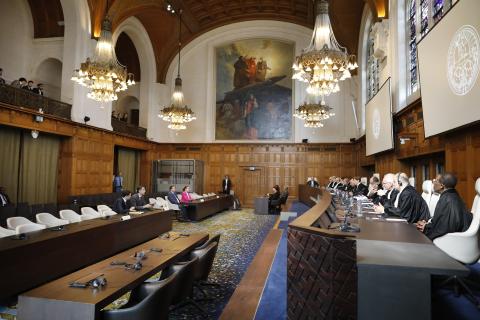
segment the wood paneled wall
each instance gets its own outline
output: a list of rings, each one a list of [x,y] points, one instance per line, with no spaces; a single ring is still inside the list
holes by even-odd
[[[69,195],[111,192],[114,160],[114,146],[120,146],[141,150],[140,183],[151,188],[151,161],[159,159],[199,159],[205,162],[204,190],[208,192],[217,191],[221,188],[221,180],[225,174],[230,175],[234,184],[234,189],[242,202],[251,203],[253,199],[242,199],[242,195],[249,194],[247,190],[267,194],[275,184],[290,188],[290,198],[297,198],[297,185],[311,176],[316,176],[323,185],[331,175],[344,176],[360,175],[365,176],[373,170],[382,174],[403,171],[409,174],[412,166],[417,166],[417,187],[421,188],[421,165],[428,163],[431,177],[435,174],[435,162],[443,163],[446,171],[457,173],[459,179],[458,190],[469,207],[475,195],[474,186],[475,179],[480,176],[480,166],[475,166],[475,161],[480,159],[480,125],[474,126],[428,139],[424,138],[423,120],[421,104],[419,100],[395,116],[395,150],[369,157],[365,157],[365,138],[351,144],[165,144],[160,144],[45,115],[42,124],[34,121],[35,112],[0,103],[0,124],[52,133],[63,136],[60,153],[58,187],[59,202],[66,202]],[[245,178],[251,167],[261,172],[254,177]],[[399,144],[399,137],[407,137],[411,139],[404,144]]]

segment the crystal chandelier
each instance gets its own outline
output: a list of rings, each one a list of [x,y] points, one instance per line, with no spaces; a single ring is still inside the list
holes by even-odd
[[[178,14],[179,18],[179,37],[178,60],[178,70],[177,77],[175,80],[175,85],[171,100],[171,106],[163,108],[158,115],[162,120],[169,122],[168,128],[174,130],[184,130],[187,128],[186,123],[196,120],[196,118],[193,111],[184,104],[184,95],[182,91],[182,80],[180,77],[180,63],[181,41],[181,17],[182,11],[180,10]]]
[[[340,91],[339,82],[351,77],[350,71],[358,67],[355,56],[347,54],[347,49],[339,44],[335,38],[331,25],[328,13],[328,2],[325,0],[321,0],[317,7],[317,14],[313,33],[310,44],[307,48],[303,49],[299,57],[297,56],[293,65],[294,73],[292,78],[308,84],[307,93],[314,95],[327,96],[331,94]]]
[[[105,102],[113,101],[118,99],[117,92],[126,90],[128,86],[134,85],[135,83],[132,73],[127,73],[127,68],[118,62],[116,57],[112,39],[112,25],[107,16],[103,21],[100,37],[96,45],[95,52],[93,59],[87,58],[85,62],[81,64],[80,69],[76,69],[71,79],[81,85],[90,89],[87,97],[96,101]]]
[[[326,120],[335,115],[332,111],[331,113],[332,108],[326,105],[324,100],[319,103],[305,103],[299,106],[295,111],[294,116],[305,121],[304,127],[311,128],[318,128],[323,127],[322,121]]]

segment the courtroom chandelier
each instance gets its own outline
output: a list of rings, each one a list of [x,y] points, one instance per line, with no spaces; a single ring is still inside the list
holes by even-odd
[[[303,82],[308,83],[307,93],[319,96],[326,96],[340,91],[339,82],[351,77],[350,71],[358,68],[355,55],[349,55],[346,48],[339,45],[334,35],[331,25],[328,13],[328,1],[322,0],[318,4],[315,25],[310,45],[302,50],[300,56],[297,56],[293,65],[294,74],[291,78]]]
[[[304,127],[311,128],[319,128],[324,126],[322,122],[335,115],[332,111],[331,113],[332,108],[326,105],[324,99],[319,103],[305,103],[299,106],[295,111],[294,116],[305,121]]]
[[[89,88],[88,98],[101,102],[110,102],[118,99],[117,93],[126,90],[128,86],[134,85],[135,83],[132,73],[127,73],[127,68],[119,63],[116,57],[112,39],[112,22],[106,17],[103,22],[100,37],[96,45],[95,52],[93,59],[87,58],[85,62],[81,64],[80,69],[76,69],[71,79],[81,85]]]
[[[188,106],[184,105],[184,95],[182,91],[182,80],[180,76],[180,69],[181,37],[181,18],[182,10],[178,11],[179,21],[179,37],[178,60],[178,70],[177,77],[175,80],[175,85],[171,100],[171,105],[162,109],[158,115],[162,120],[169,122],[168,128],[174,130],[184,130],[187,128],[186,123],[190,122],[196,119],[194,113]]]

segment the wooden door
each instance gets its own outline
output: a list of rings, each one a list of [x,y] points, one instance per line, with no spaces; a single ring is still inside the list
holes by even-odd
[[[240,200],[243,207],[250,208],[254,208],[254,198],[263,194],[262,189],[262,170],[256,167],[254,171],[248,168],[242,168],[241,173],[242,177],[240,183],[241,187],[241,191],[239,195]]]

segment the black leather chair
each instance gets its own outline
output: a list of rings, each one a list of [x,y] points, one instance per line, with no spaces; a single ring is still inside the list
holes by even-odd
[[[217,242],[218,245],[220,238],[221,234],[216,234],[215,236],[211,237],[207,240],[201,245],[195,248],[194,250],[197,250],[206,248],[210,243]]]
[[[204,298],[196,301],[211,300],[205,291],[202,287],[205,286],[219,286],[217,283],[208,282],[208,277],[211,271],[218,247],[218,242],[211,242],[210,244],[202,248],[191,251],[189,256],[190,260],[198,258],[198,263],[194,267],[194,286],[203,294]]]
[[[284,205],[285,205],[289,195],[288,188],[284,188],[286,189],[281,193],[279,198],[276,200],[272,200],[271,202],[271,206],[273,209],[274,213],[275,213],[279,214],[281,211],[281,206]]]
[[[0,226],[6,228],[7,224],[6,225],[6,220],[11,217],[14,217],[16,214],[16,207],[13,205],[7,204],[9,205],[3,206],[5,207],[0,207]]]
[[[207,317],[207,313],[197,302],[193,300],[193,290],[195,278],[194,277],[194,273],[197,263],[199,262],[197,257],[195,257],[189,261],[179,262],[171,265],[161,272],[161,280],[168,277],[174,273],[178,273],[177,276],[177,280],[174,285],[172,289],[173,293],[172,303],[173,307],[172,310],[178,309],[183,307],[187,305],[192,305],[197,308],[202,316]]]
[[[137,319],[148,320],[168,320],[169,308],[174,293],[173,288],[177,280],[178,274],[174,273],[167,278],[161,281],[154,282],[154,284],[146,283],[141,285],[133,290],[128,303],[123,306],[120,309],[101,311],[101,319],[108,320],[133,320]]]

